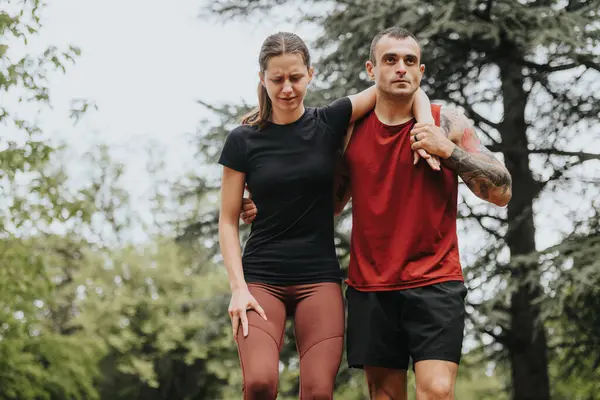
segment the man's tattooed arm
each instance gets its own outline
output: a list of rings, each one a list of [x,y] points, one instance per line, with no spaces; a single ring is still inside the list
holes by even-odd
[[[344,163],[341,152],[336,155],[336,161],[334,177],[334,215],[340,215],[351,197],[351,190],[350,177],[347,169]]]
[[[462,179],[472,192],[480,198],[500,206],[505,206],[509,202],[512,195],[512,179],[507,169],[479,140],[472,124],[463,114],[456,110],[443,107],[440,122],[442,129],[456,145],[450,157],[442,161],[445,166],[455,171]]]

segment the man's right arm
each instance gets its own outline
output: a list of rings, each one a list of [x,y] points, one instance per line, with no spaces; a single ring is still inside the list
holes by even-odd
[[[340,152],[336,158],[336,161],[334,177],[334,215],[339,216],[342,212],[349,201],[351,197],[351,186],[349,173],[343,161],[343,156]]]
[[[334,201],[334,215],[339,216],[342,212],[349,201],[351,197],[351,188],[350,175],[344,161],[344,156],[352,136],[354,128],[354,123],[351,123],[348,127],[343,142],[342,149],[336,154],[334,176],[334,185],[333,189]]]

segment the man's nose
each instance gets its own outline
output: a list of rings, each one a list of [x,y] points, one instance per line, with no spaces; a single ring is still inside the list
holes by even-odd
[[[401,61],[397,63],[396,68],[396,73],[401,76],[403,76],[407,72],[405,64]]]

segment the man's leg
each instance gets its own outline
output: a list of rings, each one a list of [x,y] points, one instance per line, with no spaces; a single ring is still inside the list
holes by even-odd
[[[348,287],[346,294],[348,305],[347,350],[349,366],[355,368],[364,368],[371,400],[406,400],[407,396],[406,383],[406,371],[408,367],[408,350],[406,337],[400,327],[400,322],[402,313],[403,301],[398,292],[362,292]]]
[[[417,400],[454,400],[454,390],[457,372],[461,356],[465,314],[464,299],[466,295],[466,289],[463,283],[459,281],[450,281],[428,286],[406,290],[406,312],[403,318],[403,324],[409,338],[409,351],[414,362],[417,388]]]
[[[456,377],[458,369],[458,364],[449,361],[435,360],[425,360],[415,363],[415,369],[417,392],[417,400],[453,400]]]
[[[364,367],[369,393],[370,400],[407,400],[407,370],[402,370],[385,368],[381,367],[366,366]]]

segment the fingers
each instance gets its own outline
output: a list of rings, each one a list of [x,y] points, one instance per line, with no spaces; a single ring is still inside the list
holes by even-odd
[[[420,149],[416,151],[422,158],[427,159],[431,158],[431,155],[424,150],[425,149]]]
[[[428,153],[427,153],[430,157],[426,159],[426,160],[431,167],[435,170],[439,170],[440,168],[441,163],[440,165],[439,157],[435,155],[431,155]],[[424,151],[426,151],[424,149],[420,149],[419,152]]]
[[[256,207],[252,206],[253,207],[244,207],[242,210],[242,211],[246,218],[247,217],[252,217],[256,215],[257,214],[257,210]]]
[[[239,329],[239,325],[240,321],[239,314],[235,313],[234,312],[231,316],[232,320],[232,324],[233,336],[234,340],[237,341],[237,333]]]
[[[256,300],[254,300],[250,305],[250,307],[256,311],[265,321],[267,321],[267,317],[265,312],[264,310]]]
[[[441,163],[438,156],[431,155],[421,148],[414,151],[413,164],[417,164],[420,158],[424,159],[432,169],[437,171],[441,170]]]
[[[427,137],[426,132],[417,132],[411,131],[410,138],[410,143],[411,145],[420,141],[424,141],[426,138]]]
[[[440,164],[438,159],[437,161],[437,158],[432,157],[426,160],[426,161],[433,170],[438,171],[440,170]]]
[[[240,217],[244,223],[248,224],[253,222],[256,217],[257,213],[257,209],[255,203],[251,199],[247,198],[242,198],[242,211]]]
[[[249,215],[246,213],[242,213],[240,216],[244,223],[248,224],[252,223],[255,219],[256,217],[256,213],[253,213]]]
[[[416,124],[410,132],[410,143],[412,144],[419,141],[423,140],[433,133],[432,125],[428,124]]]
[[[252,202],[248,203],[243,203],[242,206],[242,211],[249,213],[249,212],[256,213],[257,209],[254,203]]]
[[[246,310],[242,310],[241,312],[240,310],[240,320],[241,320],[243,336],[246,337],[248,336],[248,321],[247,314]]]

